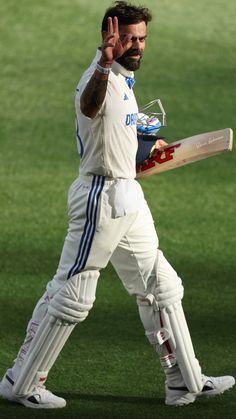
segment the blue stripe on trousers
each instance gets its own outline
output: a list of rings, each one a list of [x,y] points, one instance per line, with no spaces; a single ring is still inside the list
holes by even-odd
[[[83,233],[80,241],[78,253],[74,264],[70,270],[68,274],[67,279],[84,269],[89,256],[89,254],[94,236],[96,227],[97,214],[100,195],[102,191],[105,181],[105,177],[101,176],[93,176],[92,185],[89,195],[86,210],[86,221]]]

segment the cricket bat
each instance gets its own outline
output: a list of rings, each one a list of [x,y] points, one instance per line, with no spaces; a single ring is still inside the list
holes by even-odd
[[[233,130],[229,127],[224,129],[195,135],[172,143],[165,147],[161,150],[157,150],[154,155],[136,167],[137,179],[141,179],[147,176],[157,174],[183,166],[218,154],[227,151],[231,151],[233,146]]]

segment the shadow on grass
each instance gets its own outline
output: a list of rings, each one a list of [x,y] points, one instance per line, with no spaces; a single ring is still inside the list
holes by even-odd
[[[163,398],[157,398],[133,396],[122,396],[108,395],[90,394],[60,393],[59,396],[64,398],[67,400],[76,400],[98,402],[105,403],[103,402],[113,403],[111,404],[118,403],[125,403],[139,405],[137,404],[150,405],[155,405],[159,404],[163,405],[164,401],[163,402]]]
[[[105,417],[111,419],[119,419],[123,417],[126,419],[136,418],[143,419],[143,412],[147,412],[145,414],[146,419],[153,419],[156,417],[155,410],[158,405],[158,409],[165,407],[163,398],[142,397],[134,396],[120,396],[93,394],[59,393],[57,395],[66,399],[67,405],[65,409],[47,409],[42,411],[41,409],[28,409],[20,404],[14,403],[1,399],[0,402],[0,413],[1,419],[28,419],[44,417],[45,418],[67,418],[69,413],[70,419],[92,419],[96,416],[96,419],[104,419]]]
[[[0,400],[0,413],[1,419],[13,419],[52,418],[89,419],[118,419],[122,418],[127,419],[188,419],[197,419],[201,418],[214,419],[234,419],[235,406],[234,401],[230,401],[228,397],[217,397],[212,400],[206,398],[183,408],[178,408],[171,406],[166,406],[163,398],[151,397],[128,396],[122,395],[117,396],[111,395],[92,394],[66,393],[58,393],[58,396],[65,398],[68,403],[65,409],[54,409],[38,410],[26,409],[21,405],[4,400]]]

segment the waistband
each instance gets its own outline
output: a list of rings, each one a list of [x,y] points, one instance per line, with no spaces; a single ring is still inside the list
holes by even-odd
[[[101,179],[105,185],[109,185],[120,182],[125,181],[135,181],[135,179],[133,178],[113,178],[101,175],[83,175],[79,174],[78,179],[85,183],[90,184],[92,183],[94,179]]]

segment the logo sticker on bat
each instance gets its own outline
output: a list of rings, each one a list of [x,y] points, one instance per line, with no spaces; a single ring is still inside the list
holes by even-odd
[[[155,154],[155,155],[139,165],[138,165],[136,169],[137,173],[146,171],[147,170],[153,167],[158,163],[158,164],[162,164],[173,159],[173,155],[175,151],[175,149],[181,146],[181,143],[177,143],[179,144],[172,145],[168,147],[167,147],[163,150],[158,150]]]

